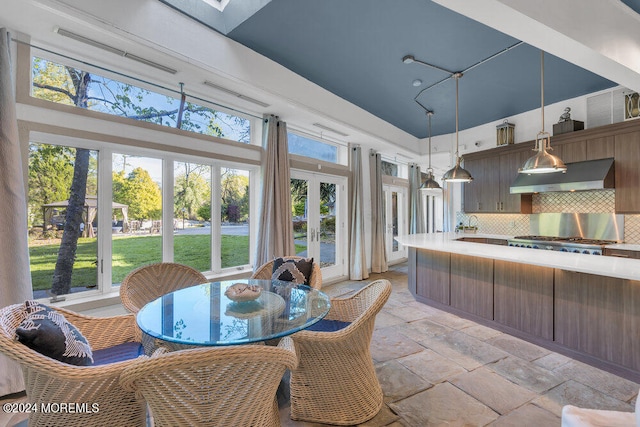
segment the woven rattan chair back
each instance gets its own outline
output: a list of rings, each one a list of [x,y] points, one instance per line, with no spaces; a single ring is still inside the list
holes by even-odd
[[[127,310],[133,313],[137,313],[143,306],[161,296],[176,290],[199,284],[208,282],[205,276],[197,270],[183,264],[163,262],[148,265],[137,268],[128,274],[122,282],[120,286],[120,295],[122,303]]]
[[[136,359],[99,366],[80,367],[60,362],[38,353],[15,339],[15,330],[25,317],[24,304],[16,304],[0,309],[0,351],[20,364],[23,373],[28,401],[37,404],[38,411],[31,411],[28,426],[69,427],[102,426],[106,427],[123,426],[144,426],[146,422],[146,404],[135,397],[134,393],[122,389],[119,384],[119,377],[124,368],[136,362]],[[101,318],[81,315],[64,309],[55,308],[84,335],[93,350],[102,349],[126,342],[140,342],[140,331],[136,325],[134,314]],[[72,410],[60,410],[59,404],[74,404]]]
[[[274,261],[272,260],[260,266],[253,274],[250,278],[259,279],[266,279],[268,280],[272,278]],[[320,290],[322,286],[322,276],[321,269],[319,263],[315,262],[313,264],[311,276],[309,279],[309,286],[314,289]],[[283,259],[288,260],[300,260],[305,259],[304,257],[296,256],[284,256]]]
[[[383,393],[375,372],[370,351],[370,346],[376,316],[391,295],[391,283],[383,279],[372,282],[354,294],[345,298],[336,298],[331,300],[331,308],[325,319],[351,322],[349,326],[335,332],[300,331],[292,336],[299,354],[299,365],[291,374],[291,419],[318,423],[340,425],[355,425],[363,423],[376,415],[383,404]]]
[[[202,348],[175,351],[145,360],[127,369],[121,377],[121,384],[126,390],[138,392],[148,403],[156,427],[167,426],[195,426],[199,427],[214,426],[281,426],[276,397],[276,392],[286,369],[293,369],[297,364],[297,358],[291,338],[283,338],[277,347],[260,345],[249,345]]]

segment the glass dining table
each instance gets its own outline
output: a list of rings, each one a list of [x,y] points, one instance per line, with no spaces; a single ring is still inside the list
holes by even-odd
[[[137,324],[145,335],[162,341],[162,345],[168,344],[169,349],[178,349],[196,346],[221,346],[254,343],[282,337],[307,328],[319,321],[328,313],[330,306],[329,296],[324,293],[306,286],[284,281],[272,280],[242,279],[207,283],[177,290],[162,296],[144,306],[137,314]],[[260,294],[257,299],[243,302],[234,301],[225,294],[228,288],[237,284],[243,284],[260,287]]]

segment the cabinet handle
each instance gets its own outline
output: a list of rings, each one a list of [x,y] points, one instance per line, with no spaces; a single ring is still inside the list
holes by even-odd
[[[500,210],[503,211],[504,211],[504,203],[502,202],[500,202]]]
[[[499,211],[500,209],[500,202],[496,202],[496,210]]]
[[[481,203],[479,202],[477,204],[478,206],[477,210],[480,211],[481,209]]]

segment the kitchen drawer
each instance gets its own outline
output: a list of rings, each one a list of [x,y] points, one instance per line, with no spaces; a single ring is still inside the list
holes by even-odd
[[[609,256],[620,257],[625,258],[640,259],[640,251],[629,250],[613,248],[605,248],[602,255]]]

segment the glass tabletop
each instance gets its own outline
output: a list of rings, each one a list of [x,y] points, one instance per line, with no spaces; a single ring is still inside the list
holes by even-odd
[[[244,344],[277,338],[291,334],[311,326],[326,315],[330,307],[329,297],[324,293],[304,285],[297,285],[291,282],[269,280],[243,279],[208,283],[178,290],[163,296],[145,305],[137,314],[137,322],[142,331],[151,336],[166,341],[181,344],[207,346]],[[225,293],[233,284],[254,285],[260,287],[260,296],[254,300],[239,302],[231,300]]]

